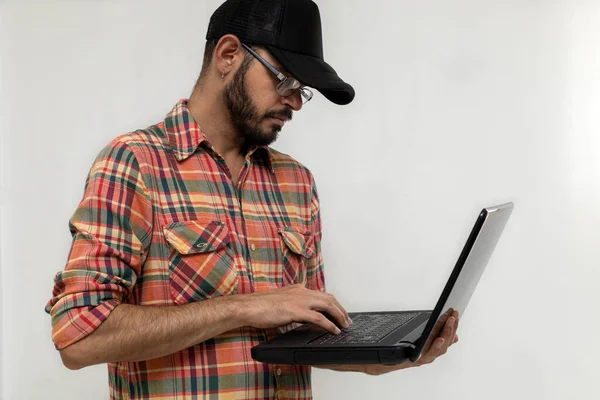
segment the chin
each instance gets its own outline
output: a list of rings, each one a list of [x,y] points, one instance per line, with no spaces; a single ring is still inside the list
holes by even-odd
[[[247,137],[248,143],[253,145],[264,146],[268,146],[277,140],[278,136],[279,129],[274,129],[269,131],[260,131],[260,133],[256,132],[252,135]]]
[[[274,135],[263,136],[262,139],[262,145],[268,146],[275,142],[277,140],[278,136],[277,134],[272,134]]]
[[[261,137],[272,142],[276,140],[277,139],[282,128],[280,125],[276,124],[270,124],[267,129],[263,130],[261,133]]]

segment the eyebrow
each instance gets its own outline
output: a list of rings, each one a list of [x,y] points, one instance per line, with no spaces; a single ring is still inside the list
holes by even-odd
[[[266,61],[270,64],[276,69],[283,74],[288,76],[292,76],[292,74],[283,67],[272,53],[271,53],[265,48],[260,49],[263,50],[267,52],[271,58],[275,60],[275,62],[273,62],[265,57],[265,56],[257,52],[259,51],[253,50],[258,54]]]
[[[251,53],[256,53],[256,57],[262,58],[263,61],[267,63],[278,72],[283,75],[297,80],[299,80],[295,77],[281,65],[274,55],[267,50],[263,48],[258,50],[263,50],[267,52],[275,61],[274,62],[269,60],[265,56],[260,54],[258,51],[243,43],[242,45],[247,51]],[[299,81],[302,87],[306,86],[303,82]],[[262,63],[259,59],[257,61]]]
[[[263,55],[263,58],[273,66],[277,70],[285,75],[291,76],[291,74],[278,62],[280,61],[275,61],[275,63],[269,60],[267,60]],[[276,58],[269,52],[268,54],[274,59],[276,60]]]

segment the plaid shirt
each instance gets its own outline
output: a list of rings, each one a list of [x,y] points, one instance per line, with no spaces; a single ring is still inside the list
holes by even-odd
[[[53,296],[45,308],[52,317],[52,337],[57,348],[62,349],[90,335],[121,303],[157,307],[179,305],[219,296],[267,291],[294,283],[304,283],[309,289],[324,290],[324,274],[320,248],[321,228],[318,195],[313,177],[309,170],[291,157],[265,146],[249,149],[236,187],[225,161],[208,141],[186,107],[186,100],[181,100],[160,124],[115,138],[98,156],[89,173],[83,198],[69,224],[73,240],[65,270],[56,274]],[[271,330],[241,327],[174,354],[149,361],[108,363],[111,399],[187,399],[195,398],[228,399],[311,399],[310,367],[263,364],[252,359],[250,348],[287,330],[290,326]]]

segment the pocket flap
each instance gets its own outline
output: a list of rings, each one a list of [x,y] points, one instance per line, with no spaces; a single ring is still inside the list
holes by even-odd
[[[181,254],[194,254],[215,251],[224,247],[230,242],[229,231],[225,223],[218,221],[183,221],[170,224],[163,227],[163,233],[168,243]]]
[[[314,248],[312,244],[312,236],[310,231],[300,231],[290,227],[283,227],[279,229],[279,233],[282,237],[286,245],[291,251],[295,253],[303,256],[306,258],[310,258],[314,253]]]

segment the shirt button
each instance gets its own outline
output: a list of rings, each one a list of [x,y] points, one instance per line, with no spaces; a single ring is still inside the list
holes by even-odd
[[[278,376],[281,376],[282,372],[280,368],[278,368],[277,371],[276,370]]]
[[[256,247],[254,243],[252,243],[251,246],[252,251],[255,251],[256,249]]]

